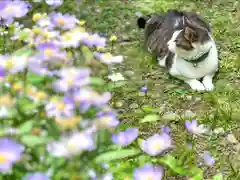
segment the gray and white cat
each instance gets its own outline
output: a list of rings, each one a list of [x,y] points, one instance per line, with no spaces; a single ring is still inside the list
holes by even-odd
[[[145,29],[145,41],[149,52],[156,55],[160,66],[166,67],[171,75],[182,80],[190,86],[193,90],[202,91],[212,91],[214,87],[212,80],[219,67],[218,53],[217,50],[216,45],[211,33],[211,29],[209,25],[202,17],[195,13],[189,12],[182,12],[175,10],[170,10],[164,14],[155,14],[144,17],[140,17],[138,20],[138,26]]]

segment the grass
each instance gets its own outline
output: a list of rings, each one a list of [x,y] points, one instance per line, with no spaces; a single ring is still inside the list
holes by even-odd
[[[240,78],[240,28],[239,24],[240,14],[240,4],[233,0],[228,0],[211,3],[211,1],[183,1],[171,0],[155,1],[143,0],[121,1],[117,0],[113,1],[109,0],[104,2],[86,4],[84,11],[80,13],[80,18],[87,20],[87,25],[92,31],[101,32],[108,37],[113,34],[117,35],[118,41],[114,46],[113,50],[114,54],[121,54],[125,56],[125,62],[121,67],[117,67],[115,71],[120,72],[126,77],[126,81],[122,86],[115,89],[112,105],[120,111],[121,121],[129,126],[135,126],[139,127],[143,137],[147,137],[160,131],[161,124],[167,124],[172,128],[175,141],[179,144],[184,141],[184,120],[190,118],[185,115],[190,112],[198,121],[206,124],[213,129],[220,128],[225,129],[222,135],[213,134],[205,139],[203,138],[198,139],[198,147],[200,152],[204,149],[210,150],[217,159],[217,164],[214,169],[206,170],[206,175],[220,171],[227,175],[228,179],[239,179],[240,159],[239,150],[236,145],[229,142],[226,139],[227,134],[232,133],[240,141],[240,98],[240,90],[239,86]],[[218,46],[221,63],[221,67],[219,72],[214,79],[214,83],[216,88],[213,93],[202,93],[192,92],[184,83],[169,76],[165,70],[156,65],[154,58],[143,49],[143,32],[136,27],[137,11],[145,14],[165,11],[170,8],[174,8],[198,11],[211,23],[214,37]],[[141,124],[139,120],[148,113],[142,110],[144,106],[149,106],[162,116],[161,120],[157,122]],[[147,84],[149,91],[146,96],[139,93],[139,88],[145,84]]]

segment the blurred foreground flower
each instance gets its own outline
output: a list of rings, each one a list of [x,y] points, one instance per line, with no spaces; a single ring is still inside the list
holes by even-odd
[[[62,136],[62,138],[58,141],[54,141],[48,144],[47,148],[50,154],[56,157],[67,157],[75,154],[80,153],[83,151],[91,151],[95,149],[96,148],[94,140],[92,135],[90,134],[85,133],[81,132],[76,132],[78,133],[73,133],[72,135],[68,137],[66,136]]]
[[[202,125],[198,125],[196,120],[192,120],[192,122],[188,121],[185,122],[185,126],[188,132],[192,134],[199,135],[203,134],[208,132],[208,129],[205,127],[204,127],[203,123]]]
[[[16,142],[17,141],[12,140],[8,138],[1,138],[0,141],[0,172],[6,172],[12,168],[13,164],[17,161],[21,159],[22,152],[24,151],[24,147]]]
[[[209,152],[204,152],[203,157],[204,162],[207,166],[212,167],[213,167],[215,163],[215,159],[211,156]]]
[[[61,79],[57,80],[53,86],[54,88],[57,92],[66,92],[73,89],[76,89],[89,84],[90,83],[90,79],[89,77],[90,73],[90,69],[86,68],[78,68],[72,67],[70,68],[63,68],[59,71],[58,75],[60,78]]]
[[[97,34],[88,34],[88,36],[84,37],[83,40],[84,44],[90,47],[96,46],[97,47],[105,47],[106,45],[106,38],[101,37]]]
[[[37,172],[29,174],[22,179],[24,180],[47,180],[51,179],[44,174],[40,172]]]
[[[136,128],[130,128],[126,129],[126,131],[118,133],[119,134],[114,134],[111,138],[112,142],[121,146],[126,146],[132,143],[138,136],[138,129]]]
[[[164,174],[164,172],[163,168],[158,166],[154,166],[151,164],[146,164],[144,165],[140,168],[136,168],[134,171],[134,180],[161,180]]]
[[[45,1],[48,5],[56,7],[62,5],[62,4],[64,0],[45,0]]]
[[[115,127],[120,123],[116,116],[116,114],[117,113],[113,112],[109,111],[111,112],[106,112],[98,113],[98,116],[97,123],[100,127],[105,128],[111,128]]]
[[[109,53],[101,53],[95,52],[94,55],[102,62],[108,65],[111,64],[122,63],[123,61],[123,56],[113,56]]]
[[[140,144],[141,149],[148,154],[152,156],[155,156],[160,154],[167,150],[169,150],[172,146],[172,141],[171,137],[167,134],[165,133],[160,134],[162,135],[156,134],[152,136],[146,140],[141,141]]]
[[[78,21],[75,16],[70,15],[68,14],[56,13],[52,13],[51,15],[50,13],[50,18],[53,23],[55,27],[60,28],[64,30],[67,30],[72,29],[77,26]]]
[[[19,72],[22,72],[25,68],[27,65],[28,58],[25,56],[17,56],[3,55],[5,56],[0,55],[0,69],[3,69],[5,73],[6,72],[7,72],[11,74],[15,74]]]
[[[9,24],[13,23],[14,18],[19,18],[24,16],[28,13],[30,4],[20,0],[14,1],[2,0],[2,2],[0,4],[0,16],[2,19],[4,24]]]

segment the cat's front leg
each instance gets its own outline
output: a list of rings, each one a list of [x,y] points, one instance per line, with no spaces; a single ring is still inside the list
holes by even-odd
[[[187,79],[189,80],[184,80],[184,82],[188,84],[191,88],[192,89],[198,91],[204,91],[205,89],[204,85],[198,80],[196,79]]]
[[[203,77],[203,81],[202,82],[204,86],[206,91],[211,91],[215,88],[214,87],[212,80],[214,76],[215,73],[211,74],[210,74]]]

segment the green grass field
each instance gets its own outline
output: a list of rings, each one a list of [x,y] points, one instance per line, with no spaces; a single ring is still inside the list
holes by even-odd
[[[182,144],[186,136],[184,129],[184,119],[191,120],[196,119],[200,122],[206,124],[215,131],[208,136],[197,140],[198,153],[208,149],[216,159],[216,164],[214,168],[210,169],[206,169],[206,176],[220,172],[224,172],[230,180],[240,179],[240,147],[239,143],[240,139],[240,85],[240,28],[239,24],[240,14],[240,5],[236,0],[214,1],[201,1],[197,0],[191,1],[164,0],[160,1],[142,0],[123,1],[115,0],[105,0],[103,1],[88,3],[80,13],[80,17],[86,20],[87,26],[93,31],[105,33],[109,38],[113,33],[118,37],[118,41],[114,45],[113,54],[121,54],[125,56],[125,61],[123,65],[115,69],[116,72],[121,72],[127,80],[119,83],[113,92],[114,96],[112,106],[118,109],[123,123],[129,126],[140,127],[142,137],[146,137],[160,131],[161,124],[166,124],[170,126],[173,132],[174,139],[177,147]],[[192,10],[200,12],[211,24],[219,52],[221,63],[221,67],[219,72],[214,79],[215,89],[213,92],[202,93],[192,92],[184,83],[169,76],[165,70],[159,67],[154,59],[143,47],[143,32],[138,29],[136,25],[137,13],[147,14],[153,12],[163,12],[170,8],[175,8],[185,10]],[[146,114],[156,112],[161,115],[161,119],[157,122],[143,123],[139,122]],[[139,93],[139,89],[146,83],[149,89],[146,95]],[[238,142],[234,142],[234,139],[229,138],[229,134],[234,135]]]

